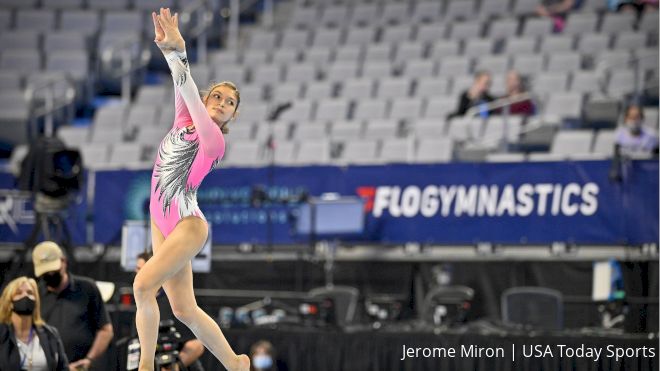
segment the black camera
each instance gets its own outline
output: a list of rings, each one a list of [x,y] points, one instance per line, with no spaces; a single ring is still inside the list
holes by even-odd
[[[81,154],[76,150],[67,149],[65,145],[60,139],[41,137],[30,144],[28,153],[21,164],[20,172],[17,183],[17,188],[36,193],[41,193],[50,197],[57,198],[65,197],[71,192],[76,192],[81,189],[83,180],[83,166]]]
[[[155,370],[160,371],[185,371],[187,370],[180,361],[179,352],[183,346],[180,333],[176,330],[173,319],[164,320],[159,323],[159,330],[156,347],[154,360],[155,366]],[[138,338],[134,338],[129,341],[127,349],[127,357],[126,370],[137,370],[139,363],[141,350]]]
[[[161,321],[159,325],[159,331],[155,357],[155,370],[177,370],[177,365],[180,361],[179,352],[183,345],[180,333],[176,330],[173,320],[170,319]]]

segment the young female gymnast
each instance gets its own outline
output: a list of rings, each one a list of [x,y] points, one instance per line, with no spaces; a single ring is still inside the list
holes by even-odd
[[[228,370],[248,371],[250,362],[247,355],[236,355],[230,346],[216,322],[197,306],[193,290],[191,260],[201,249],[207,237],[208,225],[197,205],[196,192],[203,179],[215,166],[224,154],[225,146],[223,132],[227,132],[226,124],[236,116],[240,98],[238,91],[232,83],[226,82],[214,85],[202,100],[191,77],[185,50],[185,43],[178,29],[178,14],[172,15],[168,8],[161,8],[158,14],[152,13],[155,30],[155,41],[167,60],[175,84],[175,118],[173,127],[160,144],[152,176],[150,206],[153,249],[154,255],[142,268],[136,276],[133,286],[137,309],[136,322],[141,349],[139,370],[153,370],[159,322],[159,312],[156,300],[156,292],[162,286],[166,293],[175,316],[190,329]]]

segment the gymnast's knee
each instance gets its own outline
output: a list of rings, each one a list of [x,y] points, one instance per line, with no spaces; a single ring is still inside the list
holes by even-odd
[[[172,303],[172,311],[175,317],[184,324],[188,326],[192,325],[196,316],[196,312],[198,307],[196,304],[190,304],[180,305]]]
[[[138,273],[133,283],[133,291],[136,302],[139,302],[150,297],[155,298],[157,293],[158,287],[156,284],[150,282],[142,275]]]

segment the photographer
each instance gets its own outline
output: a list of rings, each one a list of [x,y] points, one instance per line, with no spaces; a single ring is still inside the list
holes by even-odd
[[[176,366],[172,368],[165,368],[168,370],[177,370],[204,371],[199,359],[204,352],[204,347],[201,341],[195,338],[188,328],[175,319],[164,291],[161,289],[158,293],[157,300],[159,305],[161,325],[168,320],[173,321],[173,325],[177,332],[181,334],[179,341],[184,345],[178,351],[178,360]],[[151,254],[145,252],[138,255],[136,265],[136,273],[140,270],[145,263],[150,259]]]

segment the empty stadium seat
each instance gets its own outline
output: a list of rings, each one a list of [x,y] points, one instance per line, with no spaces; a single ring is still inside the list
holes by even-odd
[[[425,118],[440,118],[444,119],[446,116],[455,111],[458,103],[458,98],[454,97],[431,97],[427,99],[426,106],[423,116]]]
[[[24,30],[40,31],[46,33],[54,29],[55,27],[56,15],[55,11],[47,9],[21,9],[16,12],[15,23],[15,29],[19,30],[26,29]]]
[[[226,151],[223,160],[224,165],[228,166],[247,167],[260,166],[264,164],[264,159],[262,156],[262,144],[254,142],[231,141],[226,144]]]
[[[419,142],[416,153],[415,152],[414,162],[419,163],[438,163],[449,162],[452,160],[454,147],[452,139],[448,138],[440,138],[438,139],[421,139]]]
[[[343,98],[350,99],[367,99],[371,98],[374,94],[375,86],[375,80],[372,78],[362,78],[358,79],[354,79],[346,81],[341,85],[340,90],[339,96]]]
[[[319,101],[317,107],[315,116],[315,120],[322,121],[327,121],[344,120],[348,118],[349,111],[350,105],[350,101],[346,99],[340,98],[335,98],[333,99],[327,99]]]
[[[369,120],[364,130],[364,139],[376,139],[380,140],[385,139],[391,139],[399,137],[399,122],[392,120],[379,120]]]
[[[0,33],[0,43],[2,43],[3,48],[3,52],[22,50],[35,51],[39,49],[41,44],[41,36],[40,32],[32,30],[12,30],[12,31]]]
[[[593,131],[589,130],[564,130],[557,133],[553,140],[550,152],[548,153],[536,153],[530,154],[529,159],[531,161],[552,161],[563,160],[573,158],[579,159],[589,157],[594,136]]]
[[[384,163],[408,163],[414,160],[414,140],[412,137],[408,139],[387,139],[382,141],[380,153],[378,160]]]
[[[363,140],[349,140],[345,142],[342,150],[340,156],[334,160],[342,164],[375,164],[380,162],[377,156],[378,146],[378,142],[374,140],[365,139]]]
[[[380,99],[362,99],[356,101],[353,114],[353,119],[357,120],[378,119],[382,119],[387,118],[389,113],[387,101]]]
[[[333,141],[337,141],[352,140],[362,138],[363,131],[364,129],[364,125],[362,121],[335,121],[330,126],[330,134],[333,140]]]
[[[592,153],[601,154],[610,157],[613,155],[614,151],[615,136],[616,130],[600,130],[596,135],[594,142],[593,149]]]
[[[295,161],[295,163],[299,165],[320,164],[327,164],[330,160],[330,143],[324,138],[316,140],[306,140],[299,143],[299,147]]]

